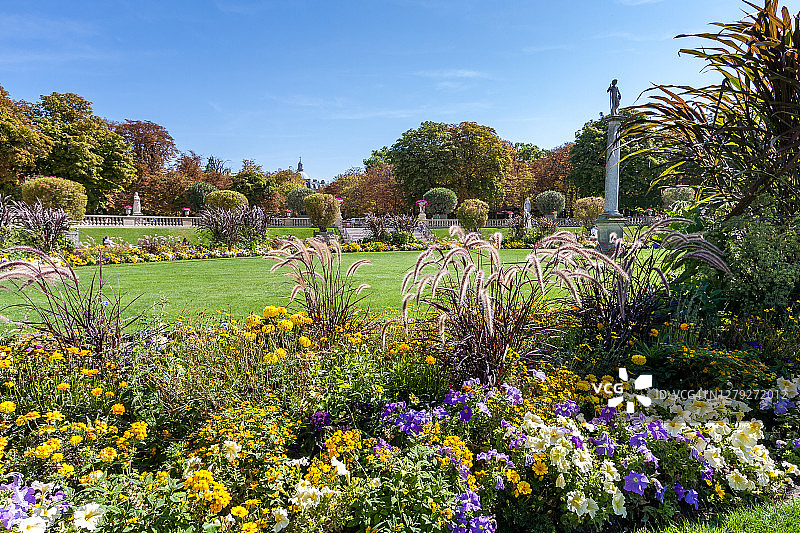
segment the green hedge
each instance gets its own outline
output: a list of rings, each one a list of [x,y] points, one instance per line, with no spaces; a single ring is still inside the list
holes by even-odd
[[[62,178],[53,176],[41,176],[25,181],[21,187],[22,200],[33,205],[38,199],[44,207],[61,209],[67,212],[74,221],[82,221],[86,214],[87,196],[85,188],[82,184]]]

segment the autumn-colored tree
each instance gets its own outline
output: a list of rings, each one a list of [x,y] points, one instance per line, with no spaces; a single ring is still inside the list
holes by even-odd
[[[364,185],[366,198],[363,213],[396,214],[406,213],[409,207],[406,203],[402,190],[396,178],[393,173],[391,165],[385,164],[368,167],[365,173]]]
[[[143,121],[125,120],[125,123],[110,123],[111,129],[122,137],[130,145],[138,175],[141,176],[147,173],[156,174],[163,172],[166,166],[177,152],[173,138],[164,127],[150,121]]]
[[[228,189],[231,185],[233,181],[230,169],[225,166],[225,161],[212,155],[207,158],[207,159],[202,180],[215,186],[220,190]]]
[[[107,205],[109,196],[125,187],[136,175],[130,148],[122,137],[110,130],[106,122],[92,113],[91,102],[74,93],[55,93],[42,95],[38,103],[30,107],[27,112],[40,131],[51,139],[53,147],[46,156],[37,161],[37,172],[41,174],[56,175],[81,183],[86,189],[88,200],[87,210],[91,212]]]
[[[516,161],[512,163],[511,169],[506,175],[504,182],[505,197],[503,206],[521,209],[526,197],[533,198],[537,195],[547,190],[552,190],[564,192],[566,188],[565,179],[571,172],[571,165],[569,155],[573,143],[568,143],[546,152],[544,156],[528,162]]]
[[[52,141],[40,133],[33,122],[25,112],[29,104],[22,102],[16,102],[11,99],[8,92],[0,85],[0,189],[7,193],[18,185],[22,177],[30,173],[35,169],[37,160],[48,155],[52,146]]]
[[[146,173],[138,177],[122,191],[112,194],[109,207],[116,213],[122,213],[126,205],[132,205],[133,193],[139,193],[143,214],[150,215],[174,215],[180,213],[183,207],[187,207],[186,196],[187,187],[193,182],[188,176],[174,170],[160,173]]]
[[[197,154],[194,151],[190,150],[188,152],[180,153],[177,157],[174,170],[186,176],[194,182],[201,181],[204,179],[202,164],[203,159],[201,155]]]

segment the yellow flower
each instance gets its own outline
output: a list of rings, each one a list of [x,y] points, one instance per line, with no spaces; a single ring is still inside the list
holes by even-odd
[[[64,357],[62,353],[58,352],[54,352],[54,353],[50,355],[48,359],[50,362],[63,361]]]
[[[15,411],[16,409],[16,405],[14,402],[8,401],[3,401],[0,405],[0,413],[9,414]]]
[[[128,383],[124,381],[119,382],[119,388],[124,388],[128,386]]]
[[[108,398],[113,398],[115,395],[115,393],[111,391],[106,391],[104,395]]]
[[[517,486],[517,491],[522,494],[525,495],[530,494],[532,491],[531,487],[529,483],[525,481],[521,481]]]
[[[61,475],[68,477],[72,475],[73,474],[75,469],[74,466],[67,464],[61,464],[58,469],[58,473]]]
[[[271,306],[266,306],[263,310],[263,316],[268,319],[273,318],[279,314],[279,310],[275,307],[270,305]]]
[[[79,444],[83,441],[83,437],[79,435],[75,435],[71,437],[70,437],[69,441],[70,445],[75,446]]]
[[[111,413],[114,415],[121,415],[125,413],[125,408],[122,404],[118,403],[113,405],[111,409]]]
[[[248,522],[243,524],[241,529],[241,533],[255,533],[259,530],[256,524],[252,522]]]
[[[116,458],[118,454],[116,450],[112,447],[107,447],[99,451],[98,458],[106,462],[113,462]]]
[[[305,336],[301,336],[298,340],[299,344],[304,348],[305,348],[309,347],[312,343],[310,339]]]
[[[70,389],[71,385],[67,383],[63,382],[56,386],[56,389],[60,391],[64,391]]]
[[[60,462],[62,461],[64,457],[62,453],[58,452],[53,454],[50,459],[54,462]]]
[[[682,323],[680,326],[680,329],[685,331],[685,330],[689,329],[690,325],[686,323]]]
[[[236,506],[232,508],[231,507],[230,513],[234,516],[240,518],[242,518],[248,514],[248,513],[247,509],[241,506]]]
[[[282,348],[278,348],[276,351],[277,356],[280,358],[284,358],[288,355],[287,354],[286,350]]]
[[[103,389],[98,387],[91,390],[91,394],[95,397],[98,397],[102,395],[103,393]]]
[[[653,337],[657,337],[659,333],[657,329],[653,328],[650,331],[649,335]]]
[[[278,324],[277,329],[279,330],[288,332],[292,330],[294,326],[294,324],[291,320],[283,319]]]
[[[54,424],[57,422],[64,420],[64,415],[58,411],[49,411],[45,416],[48,424]]]
[[[647,363],[646,357],[640,354],[636,354],[632,356],[632,362],[636,365],[643,365]]]
[[[433,356],[429,355],[426,358],[426,363],[430,365],[432,365],[436,364],[436,360]]]
[[[544,462],[540,461],[536,461],[532,468],[533,472],[538,476],[542,476],[548,474],[548,467]]]

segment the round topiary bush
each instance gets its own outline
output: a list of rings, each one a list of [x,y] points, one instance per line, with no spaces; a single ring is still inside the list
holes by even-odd
[[[315,193],[314,190],[307,187],[301,187],[289,191],[286,195],[286,201],[288,208],[292,210],[293,214],[298,215],[302,215],[306,214],[304,202],[305,198]]]
[[[195,182],[188,186],[186,193],[186,197],[187,205],[191,211],[197,213],[204,207],[204,198],[210,193],[218,190],[217,187],[211,184],[203,182]]]
[[[577,200],[573,206],[573,211],[576,218],[581,221],[582,225],[587,228],[592,226],[594,222],[604,209],[604,198],[600,197],[586,197]]]
[[[339,202],[333,195],[327,194],[315,193],[305,197],[304,202],[305,210],[309,217],[313,226],[318,228],[322,233],[326,232],[328,227],[335,222],[339,211]]]
[[[467,199],[460,204],[456,212],[457,217],[461,226],[469,231],[477,231],[485,225],[488,218],[489,207],[486,202],[478,199]]]
[[[663,207],[668,210],[674,211],[683,207],[690,205],[693,201],[695,197],[695,192],[693,188],[689,187],[668,187],[661,190],[663,205]]]
[[[549,190],[543,192],[536,196],[536,205],[539,212],[545,216],[549,216],[556,212],[562,212],[565,206],[565,199],[564,195],[556,191]]]
[[[447,188],[440,187],[431,189],[424,193],[423,198],[427,203],[426,211],[431,214],[446,215],[453,212],[457,204],[458,198],[455,192]]]
[[[238,208],[245,208],[249,206],[247,198],[242,194],[238,192],[230,190],[218,190],[207,194],[204,199],[205,206],[209,208],[217,208],[229,210],[234,210]]]
[[[83,220],[86,214],[87,196],[85,188],[82,184],[62,178],[53,176],[39,176],[24,182],[21,187],[21,193],[23,201],[28,204],[35,204],[37,200],[41,201],[44,208],[61,209],[68,213],[71,219],[78,221]]]

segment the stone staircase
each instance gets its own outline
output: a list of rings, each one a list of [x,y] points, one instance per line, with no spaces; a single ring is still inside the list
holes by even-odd
[[[367,228],[359,227],[341,227],[340,230],[342,234],[344,242],[359,242],[370,237],[370,232]]]

